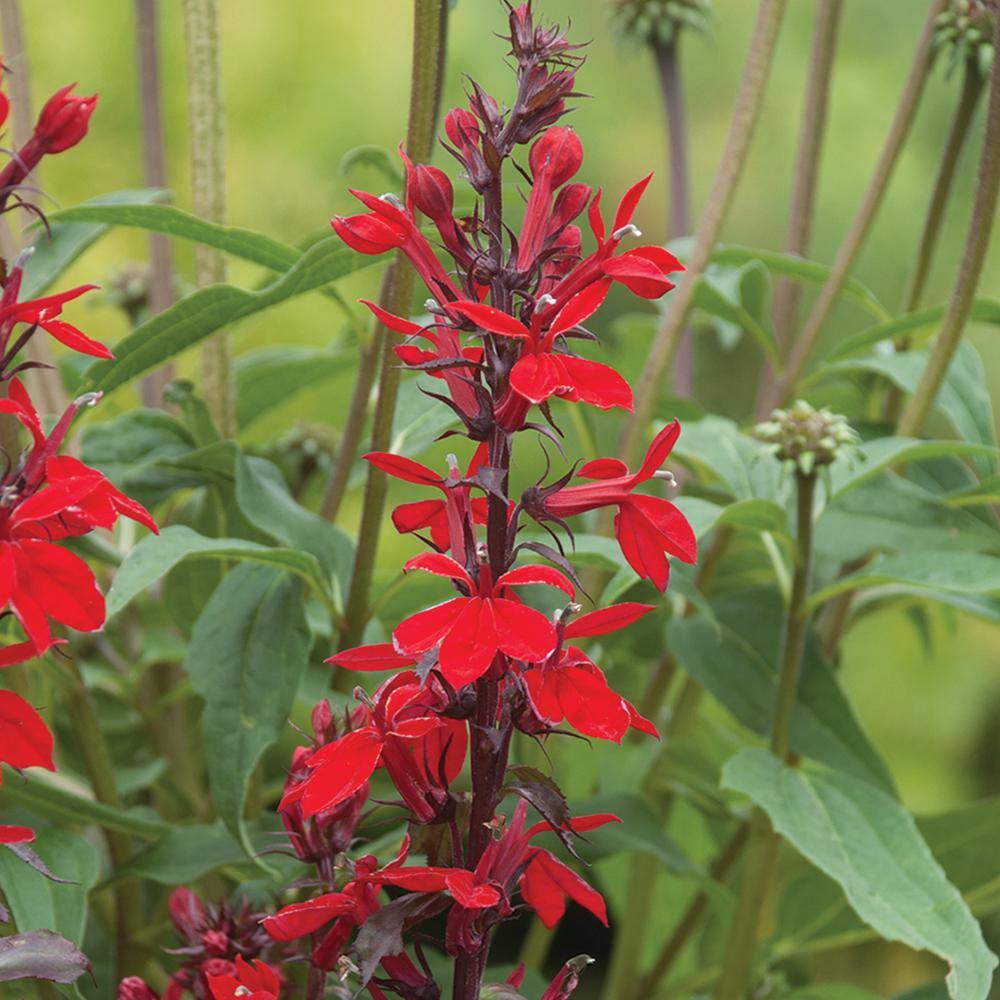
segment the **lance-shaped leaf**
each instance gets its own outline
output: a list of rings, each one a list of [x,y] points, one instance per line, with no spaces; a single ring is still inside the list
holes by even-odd
[[[0,982],[10,982],[28,978],[41,979],[59,983],[72,983],[90,968],[90,963],[72,942],[51,931],[39,930],[0,938]]]
[[[747,748],[736,755],[723,769],[723,787],[746,794],[767,813],[774,827],[793,847],[840,885],[856,913],[882,937],[937,954],[951,966],[947,981],[952,1000],[986,1000],[997,959],[985,945],[979,925],[925,843],[913,819],[897,801],[870,784],[843,773],[813,766],[791,768],[763,749]]]

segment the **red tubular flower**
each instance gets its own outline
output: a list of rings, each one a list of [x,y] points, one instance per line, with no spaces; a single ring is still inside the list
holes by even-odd
[[[278,1000],[280,988],[280,981],[276,971],[259,959],[250,964],[241,956],[236,956],[236,975],[208,975],[208,982],[214,1000]]]
[[[502,595],[508,587],[529,584],[545,584],[563,590],[573,599],[575,591],[569,580],[555,569],[543,566],[523,566],[510,570],[494,582],[488,566],[480,565],[478,580],[474,581],[460,564],[443,554],[425,553],[412,558],[403,570],[418,569],[453,579],[469,596],[458,597],[407,618],[392,632],[396,650],[405,655],[424,654],[439,644],[438,663],[443,676],[457,688],[470,683],[485,673],[499,651],[519,660],[536,661],[547,656],[555,644],[554,627],[542,614]]]
[[[680,424],[675,420],[665,426],[652,440],[641,468],[633,475],[620,460],[610,458],[594,460],[580,468],[578,476],[593,480],[590,484],[565,487],[546,495],[544,490],[526,495],[524,508],[538,518],[564,518],[608,506],[617,506],[615,533],[622,551],[629,563],[641,578],[648,579],[661,591],[665,590],[669,579],[668,554],[692,564],[696,559],[697,545],[693,530],[685,517],[673,504],[662,498],[633,493],[637,486],[653,478],[670,453],[680,433]]]
[[[104,624],[104,602],[91,569],[78,557],[53,542],[87,533],[97,527],[111,528],[120,515],[133,518],[155,532],[158,528],[145,508],[119,491],[100,473],[73,458],[56,456],[56,451],[78,408],[95,400],[83,396],[72,404],[48,437],[43,434],[39,417],[22,385],[16,379],[11,381],[8,399],[0,400],[0,412],[13,415],[30,431],[34,446],[21,466],[8,475],[0,488],[0,607],[10,605],[39,655],[53,643],[48,619],[82,631],[96,630]]]
[[[331,809],[353,796],[365,785],[378,766],[385,765],[393,782],[418,821],[429,822],[448,799],[447,787],[461,769],[467,747],[467,734],[464,722],[432,714],[434,709],[443,707],[444,697],[431,686],[422,685],[414,672],[408,670],[383,684],[373,697],[366,725],[349,732],[322,747],[303,762],[310,771],[309,776],[285,793],[279,808],[284,810],[298,803],[305,818]]]
[[[410,213],[388,196],[380,198],[365,192],[351,190],[352,194],[371,210],[365,214],[334,218],[331,223],[335,231],[346,244],[358,252],[375,255],[397,248],[401,249],[424,281],[432,295],[442,303],[461,297],[454,284],[438,260],[433,249],[419,229]]]
[[[565,963],[547,988],[540,1000],[568,1000],[579,984],[579,975],[582,969],[594,961],[587,956],[580,956]]]
[[[614,369],[600,363],[563,353],[555,353],[557,339],[580,325],[599,309],[605,299],[610,281],[604,280],[590,285],[572,299],[553,317],[548,329],[543,332],[540,310],[535,310],[530,329],[514,318],[488,305],[469,302],[453,303],[451,308],[491,333],[524,341],[525,348],[510,372],[510,385],[514,392],[529,403],[542,403],[554,395],[572,402],[585,402],[603,409],[617,407],[632,410],[632,392],[626,381]],[[500,400],[497,417],[506,426],[515,426],[504,418],[505,400]]]

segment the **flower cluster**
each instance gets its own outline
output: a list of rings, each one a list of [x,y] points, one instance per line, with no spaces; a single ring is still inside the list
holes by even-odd
[[[0,648],[0,668],[28,660],[64,641],[53,634],[52,623],[83,631],[101,629],[105,619],[104,600],[91,569],[60,543],[100,528],[110,529],[122,514],[156,531],[156,524],[142,506],[119,491],[98,471],[58,452],[79,408],[96,403],[97,395],[84,395],[72,402],[48,433],[19,375],[40,366],[38,362],[18,360],[22,350],[40,329],[77,353],[108,359],[112,352],[60,317],[64,306],[96,286],[87,285],[34,299],[21,298],[27,250],[4,274],[0,296],[0,413],[10,425],[9,441],[19,423],[28,443],[20,455],[6,455],[6,468],[0,480],[0,612],[17,620],[25,637]],[[84,137],[97,97],[79,98],[66,86],[45,104],[32,135],[0,173],[0,213],[15,205],[37,212],[22,196],[23,181],[44,156],[68,150]],[[0,762],[15,768],[38,766],[53,770],[53,738],[36,710],[17,694],[0,690]],[[0,825],[0,843],[29,842],[35,836],[29,828]],[[6,96],[0,93],[0,127],[10,108]]]
[[[274,940],[306,949],[312,969],[358,978],[371,996],[424,1000],[441,995],[422,947],[432,941],[454,958],[454,997],[465,1000],[479,997],[492,931],[525,908],[553,928],[572,900],[606,923],[605,901],[566,861],[536,841],[544,836],[574,855],[574,838],[618,818],[610,815],[571,817],[552,780],[507,765],[514,731],[542,739],[567,724],[585,736],[620,742],[631,728],[656,737],[656,727],[610,686],[604,672],[577,643],[627,627],[654,607],[632,602],[581,612],[578,580],[557,532],[577,516],[608,507],[616,511],[615,532],[627,563],[662,592],[668,584],[669,556],[693,563],[697,551],[691,527],[673,503],[639,489],[658,477],[681,430],[675,421],[654,437],[642,466],[633,473],[614,457],[593,460],[552,482],[538,482],[519,497],[511,496],[510,475],[514,446],[525,432],[558,439],[553,401],[631,410],[632,390],[619,372],[584,355],[577,346],[597,340],[587,326],[615,284],[649,300],[669,292],[680,262],[658,245],[636,245],[633,219],[650,178],[644,176],[623,195],[609,223],[601,211],[601,192],[578,180],[584,149],[574,130],[559,123],[573,97],[579,57],[559,28],[537,22],[529,2],[509,9],[510,56],[517,76],[517,94],[506,108],[472,82],[467,105],[447,112],[444,144],[478,197],[474,214],[456,218],[453,185],[442,169],[405,160],[405,198],[354,191],[366,211],[331,223],[345,243],[364,255],[401,251],[427,287],[426,319],[417,321],[366,303],[385,328],[401,338],[392,348],[403,367],[434,377],[441,388],[428,394],[452,409],[473,452],[465,461],[450,455],[442,472],[403,456],[377,451],[365,456],[377,471],[426,490],[428,495],[395,508],[393,525],[427,544],[402,567],[442,578],[451,598],[399,621],[387,642],[341,650],[328,661],[341,670],[393,672],[372,694],[357,691],[358,706],[337,720],[324,702],[314,710],[312,744],[296,752],[279,808],[294,854],[315,867],[318,894],[287,905],[262,923]],[[348,853],[381,771],[399,796],[372,806],[402,808],[410,829],[394,859]],[[504,215],[503,171],[526,146],[529,187],[518,226]],[[565,967],[544,996],[569,997],[582,963]],[[549,592],[562,607],[552,615],[530,606],[527,587]],[[555,538],[555,549],[524,532],[530,518]],[[592,240],[589,250],[576,220],[585,214]],[[529,804],[541,814],[538,823],[528,824]],[[512,810],[504,807],[508,794],[520,799]]]

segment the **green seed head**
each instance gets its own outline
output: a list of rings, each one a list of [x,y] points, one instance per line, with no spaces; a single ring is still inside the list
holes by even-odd
[[[934,48],[936,54],[945,59],[946,73],[950,75],[958,66],[966,65],[977,69],[984,79],[990,74],[993,57],[992,41],[995,17],[1000,16],[1000,4],[995,0],[951,0],[948,7],[938,18],[935,31]]]
[[[614,21],[621,32],[628,37],[653,45],[668,45],[675,41],[682,30],[689,29],[704,34],[709,32],[714,16],[711,0],[613,0]]]
[[[829,465],[858,443],[859,439],[844,417],[827,409],[817,410],[805,401],[799,401],[789,408],[774,410],[770,419],[757,425],[754,430],[754,435],[766,445],[765,452],[773,454],[778,460],[789,465],[803,475],[812,475],[820,468]]]

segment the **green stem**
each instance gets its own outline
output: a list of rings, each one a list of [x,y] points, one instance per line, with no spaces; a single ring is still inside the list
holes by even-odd
[[[771,753],[789,762],[791,728],[809,620],[808,594],[812,565],[813,539],[813,513],[816,479],[814,472],[808,475],[798,472],[796,476],[796,497],[797,517],[795,569],[779,659],[778,688],[770,744]],[[724,952],[725,957],[721,974],[713,994],[714,1000],[737,1000],[745,995],[757,948],[761,917],[776,871],[780,841],[763,810],[755,807],[750,823],[750,837],[737,907]]]
[[[415,0],[410,106],[406,145],[408,155],[417,163],[430,160],[438,115],[441,86],[442,51],[446,19],[442,10],[448,0]],[[344,628],[341,635],[341,646],[354,646],[361,640],[368,617],[369,598],[387,494],[387,477],[383,472],[370,467],[367,476],[356,555],[346,607]],[[371,441],[373,450],[387,450],[390,443],[401,372],[389,345],[394,334],[383,327],[379,330],[377,356],[381,356],[381,372]],[[415,280],[414,272],[400,253],[391,266],[391,272],[386,279],[384,307],[396,314],[409,315]]]
[[[122,808],[109,749],[103,735],[94,705],[77,664],[74,659],[71,663],[72,676],[71,691],[73,707],[68,716],[73,725],[81,758],[97,801],[115,810]],[[143,957],[132,941],[133,933],[144,925],[144,916],[138,882],[133,879],[120,882],[114,890],[115,903],[116,975],[119,979],[142,971]],[[113,868],[117,870],[125,866],[132,856],[131,838],[118,830],[105,828],[104,834]]]
[[[137,72],[139,87],[140,125],[144,175],[144,183],[150,188],[167,188],[167,179],[163,127],[162,94],[157,21],[157,0],[135,0],[135,17]],[[173,303],[173,273],[170,240],[164,233],[150,233],[149,238],[150,275],[148,299],[150,314],[157,315]],[[170,362],[142,379],[141,390],[144,406],[161,406],[162,390],[174,376],[174,366]]]
[[[818,340],[820,334],[864,244],[882,202],[901,152],[911,129],[933,59],[933,46],[936,22],[948,0],[932,0],[919,42],[913,63],[880,156],[861,204],[839,248],[829,275],[820,292],[799,335],[792,345],[784,371],[759,402],[758,412],[766,414],[790,398]]]
[[[722,158],[716,173],[706,207],[699,221],[693,248],[678,286],[670,295],[666,312],[649,351],[635,395],[635,409],[625,426],[619,445],[619,456],[627,462],[633,461],[637,454],[655,403],[663,388],[663,377],[674,356],[694,295],[697,283],[707,264],[731,205],[746,162],[751,141],[759,115],[787,0],[761,0],[756,24]]]
[[[904,410],[897,427],[899,436],[915,436],[919,434],[947,372],[966,326],[990,241],[1000,189],[1000,73],[994,60],[986,122],[975,201],[964,254],[945,318],[918,386]],[[1000,51],[1000,17],[995,17],[994,51]]]
[[[790,254],[807,255],[810,244],[822,149],[828,115],[829,99],[836,47],[844,0],[820,0],[817,6],[812,45],[809,58],[809,73],[794,173],[794,182],[784,249]],[[773,320],[776,340],[783,349],[789,344],[798,314],[802,291],[802,283],[786,278],[777,282],[774,299]],[[759,408],[770,393],[775,376],[774,368],[765,360],[758,398],[761,402],[757,408],[758,420],[766,416]]]
[[[188,87],[192,208],[194,214],[211,222],[224,224],[226,212],[224,128],[218,18],[218,0],[183,0]],[[202,389],[205,401],[221,437],[232,437],[236,426],[231,371],[229,335],[224,329],[205,341],[201,355]],[[195,247],[195,278],[198,287],[225,282],[227,271],[225,255],[200,244]]]

